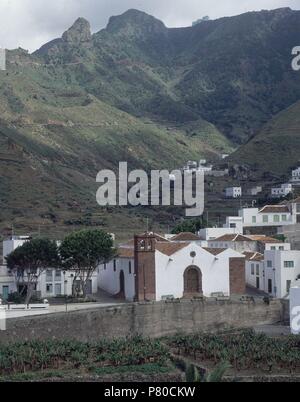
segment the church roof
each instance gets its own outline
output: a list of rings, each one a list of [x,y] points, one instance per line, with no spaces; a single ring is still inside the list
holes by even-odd
[[[119,249],[118,247],[117,256],[120,258],[124,258],[133,259],[134,257],[134,249],[132,248],[120,247]]]
[[[161,242],[157,242],[159,243],[156,243],[156,250],[160,251],[163,254],[170,256],[177,252],[186,247],[190,244],[189,242],[183,243],[162,242]]]
[[[217,255],[218,255],[227,250],[228,249],[222,248],[209,248],[203,247],[203,249],[211,254],[216,256]]]

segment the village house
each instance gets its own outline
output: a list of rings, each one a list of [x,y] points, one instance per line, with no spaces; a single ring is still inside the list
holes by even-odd
[[[263,189],[262,190],[262,186],[257,186],[250,188],[246,191],[247,195],[252,196],[256,196],[261,193]]]
[[[242,253],[246,251],[251,252],[263,252],[267,249],[280,250],[289,249],[291,246],[279,240],[263,235],[247,235],[247,236],[239,234],[227,234],[213,240],[208,241],[208,246],[216,248],[230,248],[237,251]]]
[[[245,293],[245,258],[243,254],[230,249],[222,249],[204,248],[192,241],[169,241],[152,233],[147,233],[139,236],[135,236],[134,241],[121,246],[118,251],[118,256],[110,262],[99,267],[99,287],[117,297],[124,298],[129,301],[158,301],[170,298],[197,297],[203,296],[210,297],[217,292],[226,296]]]
[[[240,187],[227,187],[225,190],[225,196],[228,198],[240,198],[242,195],[242,188]]]
[[[264,255],[258,252],[244,252],[246,259],[246,281],[247,285],[257,289],[264,292],[265,290],[265,285],[264,280],[265,282],[264,269]]]
[[[73,285],[75,273],[71,271],[63,271],[59,269],[50,268],[42,272],[38,279],[35,292],[38,297],[44,298],[48,298],[60,296],[71,296],[73,291]],[[9,294],[20,290],[24,287],[24,283],[19,283],[19,290],[17,287],[15,278],[7,269],[5,258],[7,256],[18,247],[22,245],[31,238],[27,236],[12,236],[12,237],[3,241],[3,265],[0,270],[0,293],[5,301]],[[87,294],[94,294],[98,292],[97,279],[97,272],[95,272],[91,279],[87,284]],[[75,285],[76,287],[76,280]]]
[[[283,298],[288,296],[290,288],[300,279],[300,251],[296,250],[290,250],[290,245],[287,244],[286,249],[267,249],[263,254],[256,252],[245,252],[244,254],[246,258],[246,281],[247,285],[255,288],[277,298]]]
[[[281,198],[285,197],[293,191],[293,187],[291,183],[285,183],[278,187],[273,187],[271,190],[271,196],[274,198]]]
[[[297,220],[295,210],[295,204],[291,204],[290,206],[286,205],[267,205],[260,209],[258,208],[243,208],[239,211],[239,215],[242,219],[243,224],[243,228],[251,228],[276,226],[278,227],[286,225],[290,225],[295,224]]]
[[[300,184],[300,167],[296,168],[298,169],[292,170],[292,177],[290,182],[293,184]]]
[[[266,250],[264,254],[265,282],[265,289],[268,293],[277,298],[283,298],[287,296],[291,287],[300,277],[300,251],[296,250]]]

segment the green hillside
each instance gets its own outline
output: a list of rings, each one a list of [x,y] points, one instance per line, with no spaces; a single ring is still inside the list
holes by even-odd
[[[189,28],[168,28],[160,21],[138,10],[129,10],[122,15],[110,18],[106,28],[92,35],[89,22],[80,17],[62,36],[46,44],[32,54],[20,49],[7,52],[7,71],[0,71],[0,229],[13,224],[19,231],[38,230],[64,231],[81,226],[99,225],[124,233],[146,225],[143,216],[137,209],[108,210],[98,208],[95,200],[97,172],[103,168],[117,169],[119,161],[127,161],[131,168],[164,168],[171,169],[181,167],[187,160],[205,158],[217,161],[221,153],[230,153],[242,143],[246,143],[233,157],[238,162],[257,160],[265,170],[272,163],[278,171],[287,169],[297,156],[290,158],[289,149],[296,155],[299,148],[295,134],[288,145],[273,127],[247,142],[265,123],[300,99],[300,74],[291,70],[291,50],[300,38],[300,12],[286,8],[277,10],[247,13],[239,16],[203,22]],[[167,224],[175,218],[174,210],[167,211],[145,210],[155,222]],[[297,127],[296,114],[281,123],[281,133],[288,127]],[[267,153],[269,149],[272,154],[271,162],[258,155]],[[282,155],[283,162],[277,163],[275,155]],[[259,152],[255,147],[255,141],[259,141]],[[277,141],[267,142],[274,135]]]
[[[292,167],[298,167],[300,163],[300,102],[298,102],[275,116],[271,121],[267,123],[257,135],[244,145],[239,148],[231,157],[231,161],[247,164],[261,172],[271,172],[278,175],[290,175]]]

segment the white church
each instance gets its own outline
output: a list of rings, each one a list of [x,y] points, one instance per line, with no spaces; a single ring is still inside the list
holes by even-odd
[[[143,235],[135,236],[134,240],[121,246],[118,250],[118,256],[108,263],[101,265],[98,269],[98,286],[110,294],[128,301],[158,301],[170,298],[188,298],[200,296],[210,297],[217,293],[226,296],[234,294],[245,294],[245,255],[231,249],[223,249],[203,248],[194,239],[178,242],[175,237],[173,241],[152,233],[147,233]]]

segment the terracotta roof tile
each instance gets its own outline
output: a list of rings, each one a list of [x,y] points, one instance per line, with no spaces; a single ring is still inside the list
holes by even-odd
[[[186,247],[190,244],[189,242],[183,243],[162,242],[161,242],[157,242],[156,245],[156,250],[160,251],[163,254],[170,256],[174,254],[182,249]]]
[[[241,241],[247,241],[252,240],[248,238],[250,237],[243,236],[245,235],[235,234],[226,234],[222,236],[213,240],[210,241],[213,242],[222,242],[229,241],[227,242],[234,241],[232,242]]]
[[[118,247],[118,252],[117,254],[119,258],[128,258],[133,259],[134,257],[134,249],[132,248],[128,248],[120,247],[119,249]]]
[[[260,213],[288,213],[289,211],[289,210],[288,206],[284,205],[266,205],[266,206],[262,208],[259,212]]]
[[[228,249],[222,248],[209,248],[203,247],[203,249],[211,254],[216,256],[217,255],[218,255],[227,250]]]
[[[267,236],[261,235],[248,235],[249,238],[255,241],[258,241],[264,243],[282,243],[282,241],[278,240],[278,239]]]
[[[251,261],[257,261],[257,262],[265,260],[264,259],[264,255],[258,252],[244,252],[243,254],[245,255],[246,259],[246,260]]]
[[[199,242],[200,238],[198,236],[191,232],[184,232],[180,233],[171,238],[171,241],[193,241],[198,240]]]

